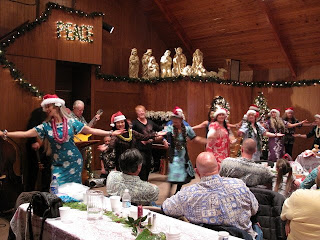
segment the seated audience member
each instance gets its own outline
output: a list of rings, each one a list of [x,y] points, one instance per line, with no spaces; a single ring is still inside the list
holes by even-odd
[[[241,157],[235,158],[227,158],[222,162],[220,172],[219,171],[220,176],[225,177],[239,178],[239,179],[243,180],[248,187],[251,187],[259,185],[269,185],[271,188],[272,179],[274,176],[270,170],[260,164],[255,163],[253,160],[253,156],[256,151],[257,147],[256,141],[248,137],[243,143],[241,149]]]
[[[119,161],[119,165],[122,172],[116,171],[111,171],[108,176],[107,181],[107,194],[112,195],[122,196],[125,189],[129,189],[129,191],[131,198],[131,202],[138,205],[148,205],[158,199],[159,191],[157,186],[148,182],[141,180],[139,176],[138,176],[142,166],[143,158],[139,151],[136,149],[128,149],[120,155]]]
[[[98,146],[98,150],[102,152],[101,153],[99,157],[101,162],[101,173],[100,178],[107,178],[107,177],[111,170],[115,169],[115,163],[113,160],[115,156],[115,155],[114,151],[110,152],[108,152],[109,145],[111,140],[111,136],[105,136],[104,139],[104,144]]]
[[[285,200],[282,210],[281,217],[282,220],[287,220],[286,229],[286,233],[288,237],[287,240],[316,240],[320,239],[320,214],[319,216],[320,208],[319,200],[320,198],[320,190],[315,190],[299,189],[293,193],[289,198]]]
[[[319,189],[320,187],[320,166],[316,167],[318,168],[313,169],[301,184],[300,183],[300,188],[303,189],[310,189],[315,184],[317,184],[317,189]]]
[[[281,194],[287,198],[288,197],[298,188],[299,184],[295,182],[295,178],[292,173],[292,168],[288,160],[282,158],[277,160],[276,166],[277,174],[276,178],[273,179],[273,182],[272,187],[273,191],[277,192]]]
[[[241,179],[220,177],[218,173],[218,165],[213,154],[209,152],[204,152],[199,154],[196,160],[196,172],[201,178],[200,182],[183,188],[177,193],[171,197],[165,200],[162,206],[164,213],[170,216],[178,217],[183,216],[191,222],[196,224],[203,223],[215,225],[227,225],[236,227],[247,232],[255,239],[257,234],[253,229],[253,228],[250,218],[258,212],[258,202],[253,194]]]

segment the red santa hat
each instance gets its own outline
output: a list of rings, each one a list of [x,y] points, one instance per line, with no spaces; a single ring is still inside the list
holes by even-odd
[[[254,104],[252,104],[251,106],[250,104],[249,110],[253,110],[257,112],[259,112],[259,110],[260,110],[258,106]]]
[[[246,114],[248,116],[250,114],[254,114],[256,117],[257,112],[254,110],[249,109]]]
[[[320,120],[320,114],[318,114],[314,115],[315,118],[319,118]]]
[[[275,108],[271,110],[270,113],[275,112],[278,117],[280,117],[280,109]]]
[[[294,112],[294,109],[291,107],[285,109],[285,113]]]
[[[218,108],[214,113],[214,118],[215,118],[220,114],[225,114],[223,115],[227,116],[227,110],[223,108]]]
[[[184,118],[183,110],[179,107],[177,106],[173,109],[173,113],[172,117],[183,118]]]
[[[248,114],[254,114],[255,116],[255,118],[259,118],[260,115],[258,111],[252,110],[249,109],[245,115],[244,116],[244,120],[248,120],[247,119]]]
[[[43,97],[43,101],[41,103],[41,107],[44,107],[49,104],[54,104],[54,105],[59,107],[64,106],[65,106],[65,101],[57,96],[56,94],[50,95],[51,94],[47,94]]]
[[[127,118],[119,111],[115,113],[111,116],[111,122],[110,126],[114,127],[116,122],[123,120],[124,120]]]

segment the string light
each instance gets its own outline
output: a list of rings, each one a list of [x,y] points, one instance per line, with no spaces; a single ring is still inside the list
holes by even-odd
[[[71,22],[63,23],[62,21],[58,21],[56,22],[57,28],[57,38],[61,38],[62,37],[62,33],[65,32],[65,39],[69,41],[73,41],[78,40],[82,42],[86,42],[91,43],[93,42],[92,36],[93,38],[93,26],[89,25],[82,25],[78,26],[77,24],[69,23]]]
[[[16,30],[16,34],[15,32],[10,39],[1,42],[0,51],[0,64],[4,68],[8,68],[13,79],[22,87],[30,91],[32,94],[40,99],[45,95],[36,87],[23,78],[23,74],[15,67],[14,63],[10,62],[6,59],[5,52],[7,47],[15,41],[15,39],[20,37],[27,32],[33,30],[37,26],[47,21],[47,20],[53,9],[61,10],[67,12],[76,12],[73,14],[77,14],[81,17],[85,17],[92,18],[97,17],[104,16],[104,14],[100,12],[84,13],[83,11],[77,10],[56,4],[57,3],[48,2],[45,8],[46,10],[37,18],[32,22],[25,25]],[[71,31],[70,39],[78,40],[86,42],[93,42],[93,31],[93,26],[87,25],[82,25],[77,29],[78,33],[73,34]],[[57,28],[57,38],[62,37],[58,33],[58,25]]]
[[[272,82],[243,82],[227,80],[222,79],[215,77],[187,76],[186,77],[182,76],[163,78],[141,79],[143,78],[133,78],[117,76],[105,74],[101,72],[101,66],[96,66],[95,74],[97,79],[102,79],[106,81],[116,81],[138,83],[155,84],[163,82],[174,82],[182,80],[196,82],[207,82],[216,83],[222,85],[230,85],[240,87],[247,87],[268,88],[272,87],[277,88],[287,88],[303,86],[315,86],[320,83],[320,79],[304,80],[297,81],[287,82],[289,81],[284,82],[280,81]]]

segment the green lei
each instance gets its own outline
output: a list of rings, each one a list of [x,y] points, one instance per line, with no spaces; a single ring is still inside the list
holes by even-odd
[[[256,138],[257,142],[257,148],[260,152],[261,148],[262,134],[261,135],[260,129],[256,121],[255,124],[255,125],[257,132]],[[247,121],[248,125],[248,137],[251,138],[255,139],[254,132],[254,131],[250,122]]]
[[[183,148],[185,148],[187,140],[187,136],[186,129],[185,125],[182,122],[181,124],[181,128],[183,139],[184,140],[180,141],[178,140],[179,132],[177,128],[173,126],[174,131],[172,132],[174,132],[173,137],[173,142],[176,150],[180,151]]]
[[[129,142],[132,140],[132,129],[129,129],[128,133],[129,131],[129,136],[130,137],[126,138],[121,135],[118,135],[116,136],[124,141]]]

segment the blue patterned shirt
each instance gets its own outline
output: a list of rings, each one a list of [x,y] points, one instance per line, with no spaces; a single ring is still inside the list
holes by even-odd
[[[184,188],[176,194],[164,201],[162,207],[165,214],[178,217],[183,216],[193,223],[203,223],[215,225],[230,225],[246,231],[254,237],[256,235],[252,228],[252,224],[250,218],[257,213],[258,207],[258,202],[252,192],[246,186],[244,182],[240,179],[220,177],[219,175],[213,175],[211,176],[202,177],[200,182]]]
[[[316,182],[317,177],[318,173],[318,167],[317,167],[313,169],[300,185],[300,189],[311,189]],[[320,186],[317,186],[317,190],[318,188],[319,190]]]

